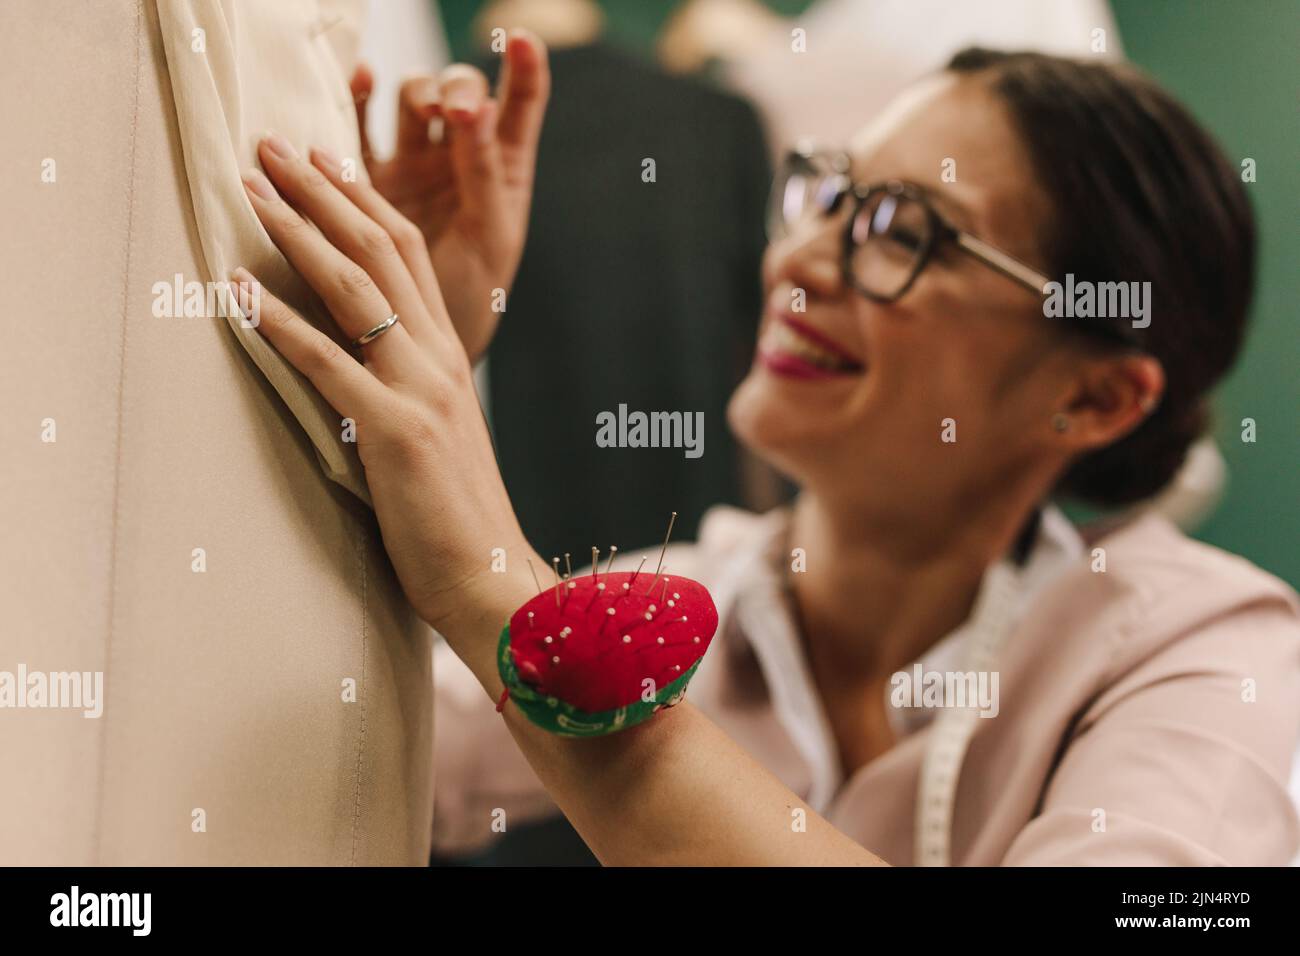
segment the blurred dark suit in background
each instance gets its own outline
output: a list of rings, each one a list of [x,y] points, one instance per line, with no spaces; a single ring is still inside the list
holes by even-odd
[[[489,406],[505,481],[527,537],[545,558],[569,551],[586,564],[592,547],[629,549],[661,541],[670,511],[679,512],[674,537],[689,538],[709,505],[741,502],[737,449],[724,422],[727,399],[751,360],[761,304],[759,276],[769,175],[768,152],[757,116],[745,101],[693,79],[670,76],[656,66],[601,44],[552,50],[553,92],[541,140],[530,228],[522,264],[488,360]],[[689,460],[681,448],[599,448],[596,443],[598,413],[632,411],[704,412],[703,456]],[[655,182],[642,181],[646,159],[654,161]]]

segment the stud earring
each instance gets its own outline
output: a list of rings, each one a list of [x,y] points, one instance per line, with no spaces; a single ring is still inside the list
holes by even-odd
[[[1059,433],[1064,433],[1070,428],[1070,420],[1069,416],[1061,412],[1057,412],[1052,416],[1051,423],[1054,430]]]

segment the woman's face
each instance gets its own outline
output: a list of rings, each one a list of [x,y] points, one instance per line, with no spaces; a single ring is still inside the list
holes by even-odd
[[[741,441],[805,486],[855,495],[887,481],[893,489],[933,490],[936,482],[960,482],[977,492],[1051,449],[1046,439],[1070,369],[1070,360],[1037,295],[950,246],[942,245],[900,300],[885,305],[869,300],[844,283],[840,262],[848,202],[837,213],[801,223],[768,249],[764,264],[765,304],[755,364],[732,398],[728,418]],[[1008,115],[979,81],[942,74],[913,87],[849,143],[853,180],[864,185],[899,179],[920,186],[946,219],[1042,271],[1044,264],[1037,238],[1048,216],[1048,205]],[[842,357],[836,368],[811,378],[803,361],[812,337]]]

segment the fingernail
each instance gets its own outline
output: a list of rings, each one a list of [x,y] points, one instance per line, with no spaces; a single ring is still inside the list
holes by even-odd
[[[242,267],[238,267],[231,272],[231,281],[241,308],[247,308],[247,302],[251,285],[254,280],[250,273]]]
[[[465,94],[453,94],[444,101],[444,109],[448,112],[455,114],[469,114],[472,106],[472,98]]]
[[[268,131],[264,138],[264,140],[272,151],[281,158],[286,160],[298,158],[298,153],[289,141],[279,134],[273,131]]]
[[[260,324],[260,286],[257,280],[243,267],[238,267],[231,273],[237,300],[240,310],[244,327],[251,328],[257,328]]]
[[[341,162],[337,156],[331,151],[322,147],[312,147],[312,154],[313,158],[333,171],[337,171],[341,166]]]
[[[247,189],[264,200],[272,201],[278,198],[275,189],[267,178],[258,169],[250,168],[243,173],[242,179]]]
[[[534,33],[525,28],[518,27],[511,29],[508,39],[507,50],[517,52],[519,40],[535,51],[540,50],[544,57],[544,49]]]
[[[413,105],[417,110],[426,112],[435,106],[438,105],[439,101],[436,90],[422,90],[412,96]]]

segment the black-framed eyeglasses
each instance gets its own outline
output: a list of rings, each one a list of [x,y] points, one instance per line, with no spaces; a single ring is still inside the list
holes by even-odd
[[[801,148],[788,154],[778,170],[773,187],[768,219],[769,238],[778,239],[801,222],[841,211],[847,198],[852,202],[843,235],[842,261],[845,281],[869,300],[885,303],[896,301],[905,294],[942,244],[948,243],[1027,289],[1041,295],[1050,280],[1035,269],[985,241],[952,225],[934,208],[922,190],[912,184],[895,180],[871,185],[854,184],[849,174],[850,164],[848,154]]]

